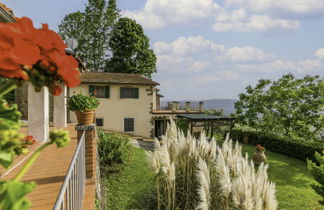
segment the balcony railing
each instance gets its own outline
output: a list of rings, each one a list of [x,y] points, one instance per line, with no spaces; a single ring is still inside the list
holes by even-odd
[[[85,182],[86,178],[85,165],[85,131],[80,139],[77,148],[75,152],[64,181],[57,199],[54,206],[53,210],[77,210],[82,209],[82,205],[85,191]]]

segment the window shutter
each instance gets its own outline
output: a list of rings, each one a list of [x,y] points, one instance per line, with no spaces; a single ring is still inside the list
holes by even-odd
[[[120,89],[120,98],[124,98],[125,89],[122,87]]]
[[[94,86],[90,85],[89,86],[89,94],[90,96],[93,95],[94,90]]]
[[[139,88],[134,88],[134,98],[139,98]]]
[[[105,98],[109,98],[110,96],[110,87],[109,86],[105,86],[104,89]]]

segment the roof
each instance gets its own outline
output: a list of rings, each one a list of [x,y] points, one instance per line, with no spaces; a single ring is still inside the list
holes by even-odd
[[[0,4],[0,22],[16,22],[15,18],[14,17],[13,11],[5,5],[1,3]]]
[[[219,116],[215,115],[201,114],[178,114],[177,116],[180,118],[184,118],[195,121],[206,121],[210,120],[208,121],[217,120],[233,120],[237,119],[233,117]]]
[[[96,83],[105,84],[123,84],[142,85],[146,85],[155,86],[160,84],[158,83],[153,81],[141,75],[137,74],[116,73],[102,72],[83,72],[80,77],[82,83],[85,84],[92,84]]]

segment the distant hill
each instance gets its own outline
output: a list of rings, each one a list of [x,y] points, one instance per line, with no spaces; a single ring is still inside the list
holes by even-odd
[[[233,99],[210,99],[208,100],[203,100],[205,109],[223,109],[225,114],[227,115],[235,112],[234,105],[234,103],[237,101]],[[180,107],[184,107],[186,101],[190,101],[192,107],[198,107],[199,101],[189,100],[179,100],[180,104]],[[161,104],[163,106],[167,106],[167,102],[169,101],[163,101],[162,99]]]

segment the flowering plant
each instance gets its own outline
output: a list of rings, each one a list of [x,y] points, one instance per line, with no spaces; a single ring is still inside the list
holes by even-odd
[[[266,151],[265,150],[265,147],[258,144],[256,146],[256,150],[262,152]]]
[[[53,95],[59,95],[62,91],[59,85],[60,83],[64,83],[69,87],[74,87],[80,83],[79,77],[78,65],[77,61],[71,56],[66,55],[65,50],[66,46],[60,37],[56,32],[49,30],[47,24],[43,24],[43,28],[39,29],[34,28],[32,21],[28,18],[24,17],[22,18],[16,18],[17,22],[15,23],[0,23],[0,76],[22,80],[29,80],[34,86],[36,91],[40,91],[43,86],[47,86]],[[14,85],[9,91],[15,88]]]
[[[35,143],[35,139],[31,136],[26,137],[18,132],[21,124],[20,121],[21,114],[17,109],[17,105],[9,105],[2,97],[23,83],[23,81],[29,81],[34,87],[36,91],[41,91],[42,87],[47,87],[52,94],[56,96],[61,94],[62,90],[60,85],[64,84],[69,87],[74,87],[80,83],[79,78],[78,63],[72,56],[66,55],[65,50],[66,46],[58,34],[51,30],[49,30],[47,25],[43,24],[42,28],[38,29],[34,28],[32,21],[25,17],[21,18],[15,18],[17,22],[11,23],[0,23],[0,76],[8,78],[4,84],[0,84],[0,167],[9,168],[13,162],[14,156],[28,152],[25,147]],[[56,144],[58,148],[65,146],[69,141],[69,137],[67,131],[55,131],[50,133],[50,140],[44,144],[40,145],[22,167],[14,179],[10,180],[0,180],[0,209],[17,209],[22,210],[29,209],[31,203],[26,199],[26,195],[34,189],[35,183],[31,182],[25,183],[20,181],[23,176],[28,170],[32,164],[40,154],[43,149],[52,144]]]

